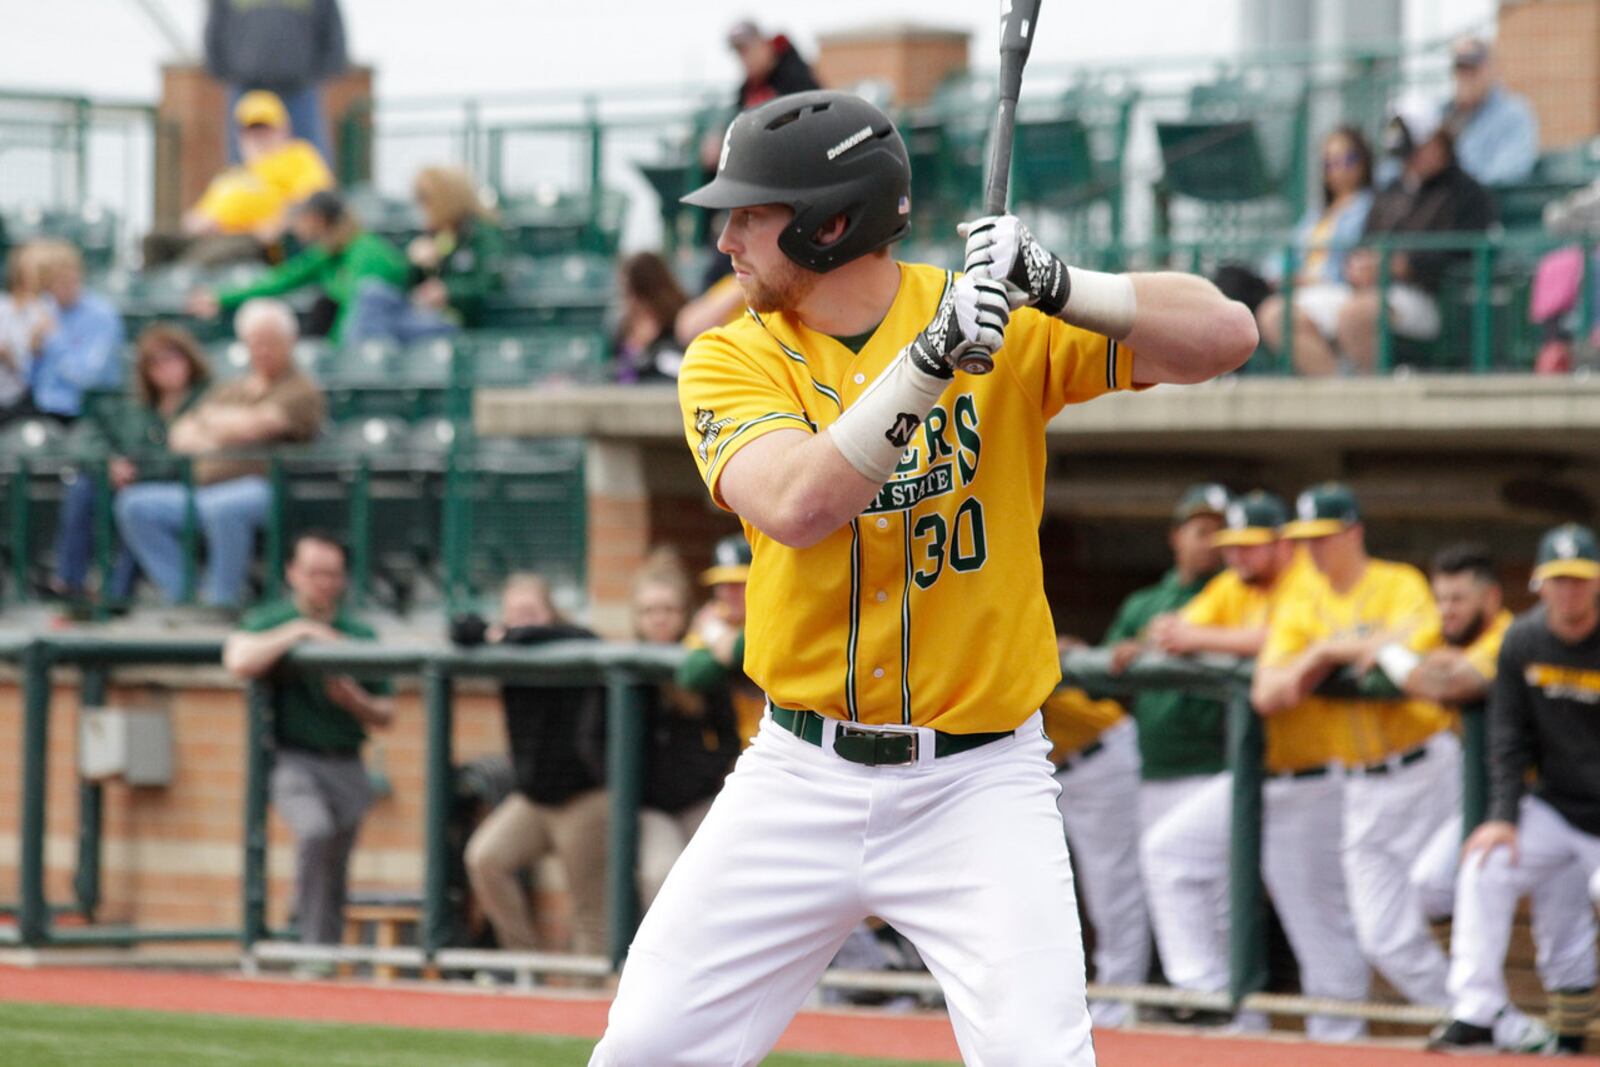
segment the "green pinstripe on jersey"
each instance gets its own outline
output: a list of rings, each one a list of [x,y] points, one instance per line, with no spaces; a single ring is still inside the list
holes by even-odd
[[[750,315],[768,334],[789,359],[806,367],[813,388],[820,394],[829,399],[842,411],[843,407],[841,399],[836,391],[811,377],[809,365],[802,354],[783,343],[755,311],[751,310]]]
[[[913,539],[911,533],[910,508],[901,516],[904,536],[904,566],[901,614],[901,670],[902,722],[909,726],[912,721],[912,710],[909,678],[911,627],[910,607],[911,579],[913,564]]]
[[[731,435],[722,439],[711,459],[708,469],[715,469],[726,446],[734,441],[751,428],[772,421],[785,419],[795,421],[814,430],[814,425],[802,415],[786,412],[776,412],[747,422]]]
[[[859,721],[856,686],[856,661],[859,636],[861,580],[860,539],[859,518],[850,521],[851,539],[850,566],[850,604],[848,624],[846,689],[846,705],[851,721]]]

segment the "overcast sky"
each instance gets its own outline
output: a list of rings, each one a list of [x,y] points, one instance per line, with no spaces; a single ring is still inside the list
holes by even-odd
[[[790,33],[807,54],[814,54],[817,34],[895,20],[974,31],[974,58],[983,66],[994,46],[998,4],[993,0],[816,0],[781,4],[764,0],[406,0],[342,0],[354,58],[377,66],[380,96],[732,82],[736,68],[722,41],[724,28],[743,16]],[[150,100],[159,92],[159,64],[174,55],[145,9],[163,10],[189,47],[197,52],[205,0],[3,0],[7,13],[0,88],[44,89]],[[1237,4],[1228,0],[1053,0],[1044,7],[1032,60],[1038,63],[1090,62],[1145,56],[1192,56],[1230,52],[1238,42]],[[1495,0],[1396,0],[1405,3],[1407,37],[1428,39],[1491,15]]]

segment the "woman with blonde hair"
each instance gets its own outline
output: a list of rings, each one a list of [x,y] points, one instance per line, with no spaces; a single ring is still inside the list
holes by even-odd
[[[113,495],[138,480],[171,480],[178,477],[177,462],[168,449],[167,434],[174,421],[193,407],[211,380],[211,370],[203,348],[188,330],[168,323],[148,326],[136,340],[135,397],[110,418],[85,417],[79,439],[80,454],[85,459],[64,500],[57,540],[56,592],[69,599],[82,599],[93,549],[96,487],[100,476],[90,473],[104,459],[106,480]],[[120,544],[102,596],[107,603],[123,603],[131,594],[138,570],[130,552]]]
[[[424,232],[409,243],[406,253],[409,267],[405,290],[377,280],[362,286],[349,332],[351,340],[390,339],[405,343],[476,327],[481,321],[487,299],[498,286],[502,244],[496,215],[485,203],[468,173],[457,167],[433,166],[419,170],[413,185],[413,197],[423,220]]]
[[[0,423],[29,414],[33,411],[28,386],[29,370],[38,341],[50,320],[42,295],[41,274],[37,245],[23,244],[12,249],[6,261],[4,293],[0,293]]]

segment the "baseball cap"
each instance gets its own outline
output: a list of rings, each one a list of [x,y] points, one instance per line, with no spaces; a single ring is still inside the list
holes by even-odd
[[[1452,67],[1456,69],[1476,69],[1489,60],[1490,49],[1487,41],[1476,37],[1467,37],[1457,41],[1452,49]]]
[[[281,99],[274,93],[263,90],[253,90],[242,95],[235,106],[234,115],[239,127],[262,126],[285,128],[289,126],[289,116]]]
[[[1549,530],[1541,539],[1530,584],[1535,590],[1544,579],[1553,577],[1600,578],[1600,548],[1597,544],[1595,532],[1585,526],[1569,522]]]
[[[1212,537],[1212,544],[1217,547],[1263,545],[1278,540],[1280,529],[1288,519],[1287,509],[1282,500],[1275,495],[1261,490],[1255,490],[1231,500],[1224,514],[1225,528]]]
[[[701,573],[700,582],[706,586],[728,583],[742,583],[748,581],[753,555],[750,545],[742,535],[731,535],[718,541],[713,549],[713,565]]]
[[[1223,517],[1230,501],[1230,494],[1225,486],[1215,483],[1200,483],[1189,487],[1183,492],[1174,510],[1172,524],[1178,526],[1200,515],[1212,515]]]
[[[1280,532],[1283,537],[1294,539],[1314,539],[1336,534],[1361,521],[1361,517],[1355,495],[1347,485],[1335,482],[1326,482],[1305,490],[1296,498],[1295,519],[1285,524]]]
[[[736,49],[763,39],[763,35],[759,28],[753,21],[746,19],[734,24],[728,31],[727,40],[730,47]]]

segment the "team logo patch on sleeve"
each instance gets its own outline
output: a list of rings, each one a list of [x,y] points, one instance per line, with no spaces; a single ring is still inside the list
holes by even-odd
[[[885,437],[891,444],[903,449],[909,444],[921,422],[920,418],[914,413],[903,412],[898,414],[893,424],[885,433]]]
[[[697,451],[698,457],[703,464],[709,462],[709,450],[725,428],[733,422],[732,418],[717,420],[713,409],[705,408],[696,408],[693,427],[701,435]]]

